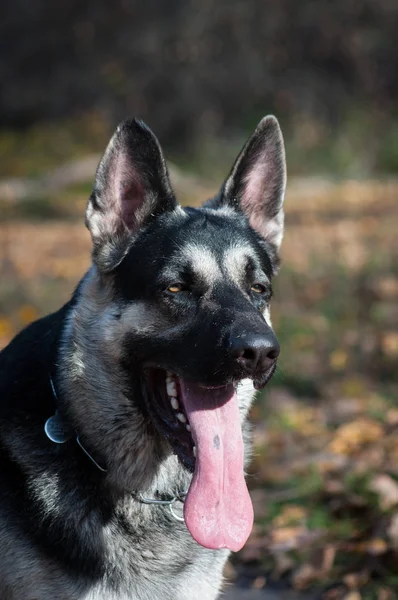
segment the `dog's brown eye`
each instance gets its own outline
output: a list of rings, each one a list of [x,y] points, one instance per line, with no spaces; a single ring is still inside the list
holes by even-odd
[[[182,285],[178,283],[175,283],[171,285],[166,289],[170,292],[173,293],[178,293],[178,292],[182,291]]]
[[[251,285],[251,291],[255,292],[256,293],[261,294],[265,292],[265,288],[262,284],[258,283],[255,283]]]

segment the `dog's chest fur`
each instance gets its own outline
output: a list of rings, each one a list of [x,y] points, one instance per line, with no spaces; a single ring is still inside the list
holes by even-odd
[[[130,533],[119,530],[124,526],[119,522],[112,523],[103,530],[104,539],[107,556],[109,574],[112,579],[112,587],[108,585],[107,580],[92,589],[87,595],[87,599],[130,599],[151,600],[155,598],[182,600],[189,598],[193,600],[212,600],[217,597],[220,590],[222,569],[229,551],[211,551],[200,548],[189,538],[184,525],[173,522],[155,524],[151,531],[145,528],[135,530],[133,545]],[[167,510],[152,507],[148,510]],[[120,586],[116,583],[120,577]]]
[[[127,499],[115,510],[115,516],[102,530],[102,537],[104,545],[104,564],[106,571],[102,581],[92,587],[85,597],[89,600],[132,600],[151,600],[158,598],[181,600],[212,600],[217,597],[221,586],[222,570],[229,551],[211,551],[203,549],[193,542],[188,533],[184,524],[177,522],[171,517],[167,507],[145,506],[130,506]]]
[[[222,571],[228,551],[205,551],[192,541],[182,527],[161,519],[154,523],[150,529],[144,519],[140,528],[136,521],[137,514],[131,520],[131,511],[126,503],[115,514],[109,523],[96,531],[102,546],[104,575],[96,582],[89,573],[80,573],[75,569],[73,574],[62,568],[57,560],[53,560],[24,538],[18,529],[0,531],[3,546],[0,570],[0,587],[2,600],[52,600],[57,597],[66,600],[152,600],[160,598],[167,600],[215,600],[220,589]]]

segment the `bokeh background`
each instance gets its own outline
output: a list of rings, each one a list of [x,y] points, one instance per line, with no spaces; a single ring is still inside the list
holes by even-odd
[[[89,237],[83,225],[83,214],[98,159],[118,121],[133,114],[145,119],[158,135],[170,161],[173,180],[182,202],[196,204],[215,192],[248,134],[266,112],[277,114],[285,135],[289,177],[282,270],[275,283],[273,321],[283,348],[278,373],[255,407],[255,455],[249,478],[257,519],[253,534],[243,551],[232,559],[227,572],[236,589],[250,586],[259,599],[267,588],[304,591],[307,597],[334,600],[390,600],[398,597],[398,240],[397,174],[398,170],[398,54],[396,50],[398,3],[394,0],[218,0],[180,0],[135,2],[131,0],[61,0],[51,3],[40,0],[3,1],[0,30],[0,348],[22,327],[67,300],[89,263]]]

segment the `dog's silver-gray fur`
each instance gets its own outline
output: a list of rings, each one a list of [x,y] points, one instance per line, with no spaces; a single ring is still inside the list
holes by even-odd
[[[112,280],[105,276],[128,252],[137,231],[154,208],[156,199],[153,191],[146,193],[146,202],[125,219],[125,227],[120,227],[123,208],[116,207],[117,185],[109,186],[104,191],[98,183],[95,199],[89,202],[87,220],[94,242],[93,265],[82,281],[71,305],[64,313],[55,359],[56,375],[54,382],[64,412],[80,438],[106,472],[99,472],[88,459],[84,467],[92,494],[105,499],[103,513],[97,511],[76,473],[85,457],[73,440],[61,448],[44,438],[40,414],[27,414],[25,421],[12,405],[22,391],[30,388],[40,404],[41,386],[49,404],[48,374],[29,373],[29,382],[23,383],[24,373],[16,363],[26,364],[53,333],[53,321],[32,330],[23,350],[17,340],[6,354],[0,376],[6,378],[11,364],[17,366],[2,389],[9,400],[0,422],[0,475],[3,479],[0,497],[0,600],[214,600],[219,596],[227,550],[208,550],[198,545],[191,537],[184,523],[174,519],[168,508],[143,504],[137,496],[169,495],[188,488],[192,476],[172,452],[167,440],[154,435],[150,417],[131,399],[131,383],[121,363],[125,333],[137,331],[143,337],[160,335],[173,326],[175,336],[184,334],[184,323],[177,326],[152,305],[140,300],[128,304],[115,295]],[[241,202],[251,224],[267,242],[270,253],[277,255],[282,235],[283,212],[281,208],[285,185],[283,145],[276,119],[261,122],[274,142],[265,146],[256,163]],[[199,240],[192,240],[181,248],[181,255],[207,287],[209,304],[213,286],[227,279],[239,287],[247,256],[254,252],[250,244],[237,241],[226,246],[220,260]],[[246,463],[250,454],[250,429],[246,419],[253,394],[252,381],[244,379],[238,386],[239,405],[246,446]],[[204,208],[204,212],[224,214],[227,223],[234,210],[221,200],[235,186],[234,177],[241,167],[239,158],[219,198]],[[147,185],[137,181],[136,173],[127,177],[129,156],[117,164],[113,177],[131,178],[128,183],[141,190]],[[265,218],[258,207],[251,209],[250,196],[265,185],[264,202],[273,208]],[[86,572],[76,568],[76,556],[86,554],[97,558],[103,567],[98,573],[91,562]],[[104,164],[118,154],[120,140],[117,135],[111,143],[99,168],[97,180],[103,181]],[[171,219],[183,221],[188,216],[178,205],[171,209]],[[71,556],[52,556],[50,547],[63,547],[70,549]],[[157,167],[167,182],[167,170],[162,158]],[[270,326],[268,304],[263,315]],[[43,543],[35,543],[37,535]]]

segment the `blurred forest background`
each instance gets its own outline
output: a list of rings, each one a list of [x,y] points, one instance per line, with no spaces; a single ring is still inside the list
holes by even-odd
[[[135,1],[17,0],[1,4],[0,43],[0,348],[23,326],[66,301],[89,263],[89,238],[82,221],[97,161],[118,121],[133,114],[145,119],[157,134],[170,161],[173,181],[183,203],[197,204],[215,192],[248,134],[264,114],[275,113],[281,122],[286,141],[289,181],[286,202],[286,231],[281,272],[275,283],[273,321],[282,346],[279,371],[252,411],[255,422],[255,456],[249,479],[258,522],[244,550],[232,559],[227,574],[237,587],[252,587],[259,598],[265,589],[294,589],[325,600],[391,600],[398,597],[398,204],[398,54],[396,50],[398,7],[397,0],[247,0]]]

